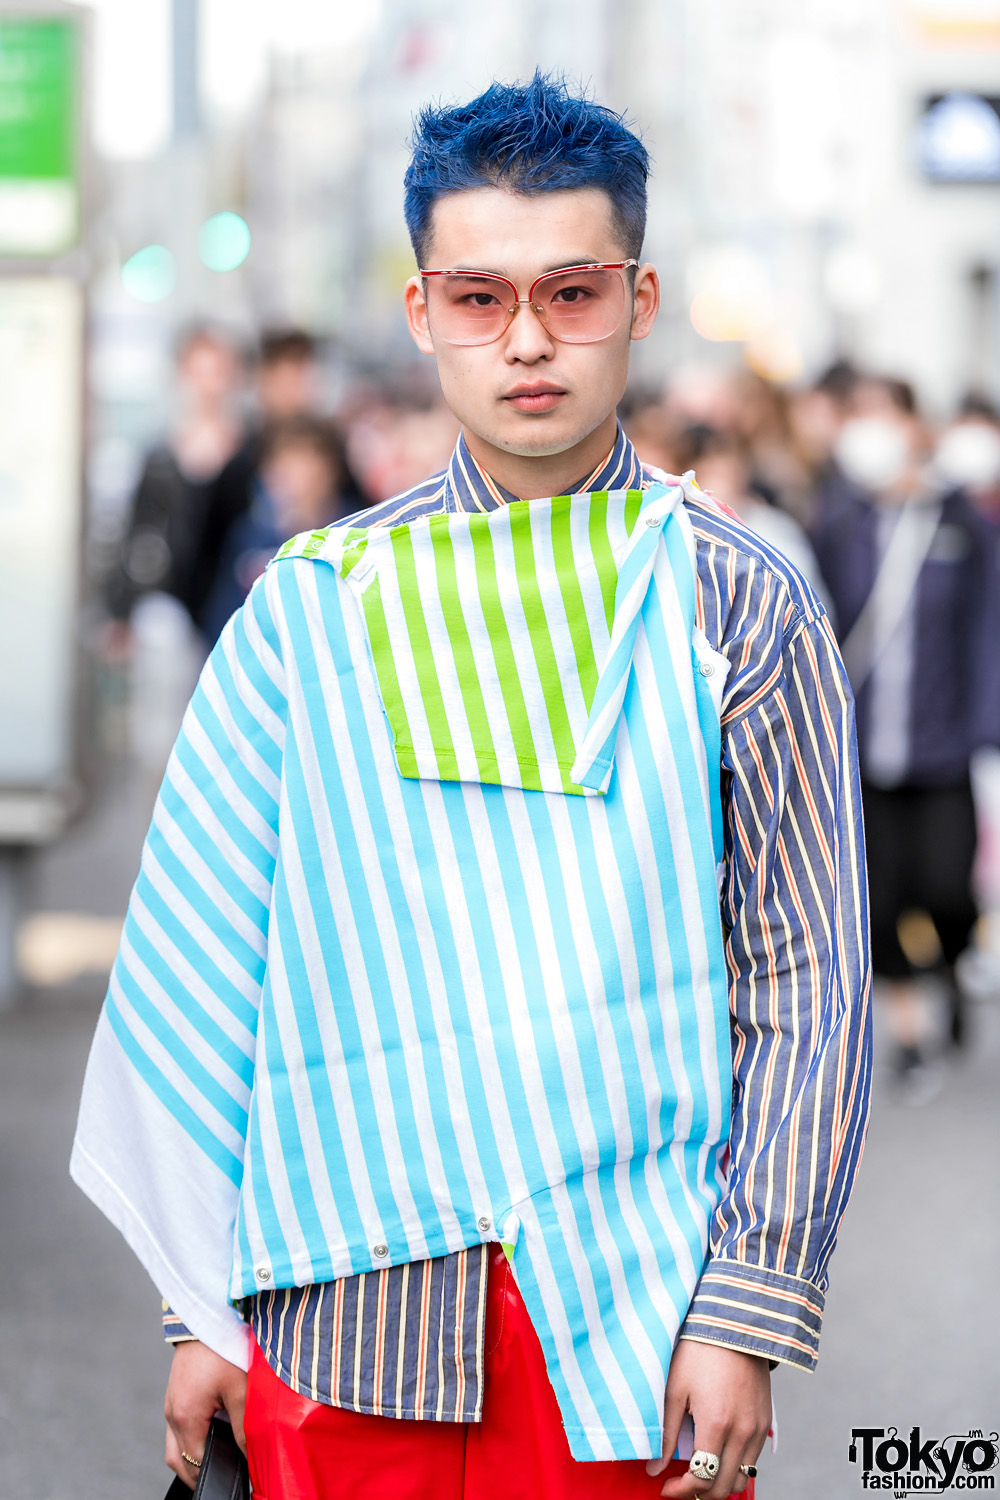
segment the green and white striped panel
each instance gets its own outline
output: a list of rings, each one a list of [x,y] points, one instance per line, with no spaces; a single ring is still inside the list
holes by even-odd
[[[405,777],[472,781],[578,795],[595,792],[570,780],[610,642],[618,572],[643,501],[643,491],[633,490],[518,502],[485,514],[443,514],[384,531],[369,531],[364,546],[346,535],[338,565],[361,601],[371,653],[401,775]]]

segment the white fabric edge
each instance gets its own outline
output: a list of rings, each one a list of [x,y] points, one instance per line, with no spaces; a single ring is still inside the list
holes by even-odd
[[[184,1281],[159,1248],[151,1231],[121,1190],[99,1166],[77,1135],[74,1141],[69,1170],[71,1178],[122,1235],[152,1280],[161,1295],[193,1335],[220,1356],[245,1371],[250,1368],[250,1330],[234,1307],[228,1305],[224,1313],[208,1307]]]
[[[721,723],[722,709],[726,684],[732,665],[729,659],[713,648],[701,628],[695,625],[692,635],[692,650],[700,668],[706,666],[710,669],[703,674],[706,680],[715,712]]]

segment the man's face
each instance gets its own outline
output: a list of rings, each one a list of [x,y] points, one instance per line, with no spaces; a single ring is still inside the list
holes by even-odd
[[[304,440],[283,442],[271,455],[263,466],[261,476],[264,487],[272,500],[278,523],[278,529],[288,534],[327,524],[335,512],[338,480],[331,457],[323,452],[313,443]]]
[[[257,384],[260,406],[265,419],[276,420],[311,412],[315,404],[315,389],[316,367],[311,359],[297,356],[279,358],[259,367]]]
[[[410,330],[420,350],[435,355],[445,401],[466,429],[487,444],[506,453],[534,457],[563,453],[584,440],[613,414],[626,385],[630,341],[648,335],[658,309],[658,284],[653,267],[644,266],[634,273],[634,292],[627,295],[621,324],[612,336],[591,344],[557,342],[531,309],[522,305],[501,338],[492,343],[470,347],[450,344],[435,336],[432,314],[429,320],[421,278],[415,277],[407,284],[406,301]],[[525,195],[493,187],[455,192],[438,201],[433,213],[427,268],[480,270],[507,276],[524,298],[538,275],[560,267],[625,260],[629,254],[613,230],[609,199],[601,189],[584,189]]]
[[[190,342],[182,352],[178,361],[178,374],[181,385],[197,400],[216,405],[232,393],[237,383],[238,365],[233,351],[211,337],[197,337]]]

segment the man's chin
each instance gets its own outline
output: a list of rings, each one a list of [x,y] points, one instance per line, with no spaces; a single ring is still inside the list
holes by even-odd
[[[543,418],[533,418],[490,432],[479,432],[480,439],[508,454],[528,458],[541,458],[564,453],[586,439],[589,433],[570,429],[562,424],[546,424]]]

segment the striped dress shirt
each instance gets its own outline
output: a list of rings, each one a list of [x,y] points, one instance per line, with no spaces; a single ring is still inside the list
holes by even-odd
[[[829,1260],[859,1163],[868,1109],[871,1067],[867,901],[851,697],[827,617],[794,568],[730,514],[707,498],[686,500],[697,543],[697,624],[730,665],[722,711],[722,784],[725,854],[721,901],[729,978],[734,1089],[728,1186],[712,1224],[710,1254],[680,1336],[732,1347],[807,1368],[815,1366]],[[481,1415],[486,1254],[479,1246],[415,1265],[401,1265],[324,1284],[266,1292],[247,1299],[246,1314],[255,1338],[275,1372],[302,1395],[369,1414],[473,1422]],[[461,438],[445,472],[341,525],[386,527],[445,512],[492,510],[515,499],[483,472]],[[641,488],[652,482],[620,428],[612,453],[574,491]],[[174,1341],[187,1333],[168,1312],[164,1332]]]

